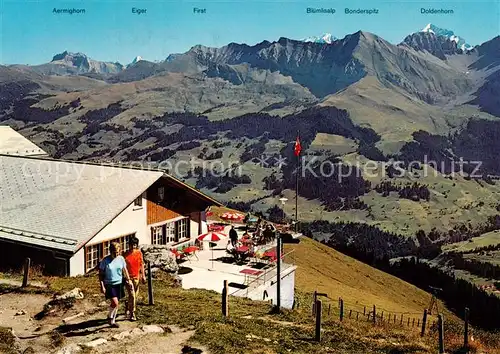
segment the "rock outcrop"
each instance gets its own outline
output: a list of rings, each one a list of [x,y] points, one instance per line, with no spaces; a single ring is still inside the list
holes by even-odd
[[[170,250],[170,246],[160,245],[145,245],[141,247],[144,257],[145,262],[151,262],[151,266],[153,272],[160,269],[166,272],[172,273],[176,273],[179,268],[176,259],[174,255]]]

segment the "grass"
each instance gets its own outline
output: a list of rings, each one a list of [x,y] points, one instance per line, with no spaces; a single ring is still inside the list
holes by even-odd
[[[475,237],[467,241],[460,242],[447,245],[443,246],[443,251],[447,252],[451,251],[460,252],[466,252],[477,248],[484,247],[492,245],[496,245],[500,243],[500,230],[496,230],[482,235],[478,237]]]
[[[194,335],[188,344],[194,347],[201,345],[207,347],[211,353],[281,353],[433,353],[437,352],[437,335],[434,327],[422,339],[419,335],[419,329],[379,322],[375,325],[365,320],[347,317],[349,309],[362,310],[363,305],[376,304],[378,309],[388,311],[414,313],[416,317],[426,305],[430,295],[396,278],[368,266],[310,239],[302,239],[299,245],[286,245],[287,252],[293,248],[294,252],[286,257],[288,262],[292,256],[298,268],[296,275],[296,291],[299,307],[293,310],[284,310],[279,314],[272,314],[271,303],[230,296],[228,319],[221,316],[221,295],[216,292],[198,289],[186,290],[175,286],[169,275],[160,272],[154,280],[155,306],[147,306],[147,293],[144,286],[140,296],[138,310],[139,321],[143,324],[177,325],[182,328],[194,330]],[[87,276],[71,278],[50,277],[43,280],[50,286],[46,291],[61,293],[80,287],[86,298],[99,303],[104,298],[92,295],[100,293],[96,274]],[[447,351],[457,354],[461,347],[462,323],[445,311],[446,324],[445,337]],[[315,326],[314,319],[311,315],[311,298],[314,290],[327,293],[330,298],[323,298],[322,343],[314,342]],[[470,329],[476,339],[473,344],[475,352],[486,349],[488,353],[500,353],[490,348],[500,348],[500,336]],[[337,300],[340,295],[344,298],[346,305],[344,322],[340,322]],[[56,335],[52,339],[53,347],[60,346],[64,340]],[[332,306],[328,316],[328,305]]]
[[[307,294],[316,291],[323,293],[327,293],[329,297],[335,301],[340,297],[352,308],[363,311],[364,306],[371,308],[374,304],[381,310],[392,312],[421,314],[431,299],[431,295],[424,291],[402,280],[367,265],[318,242],[308,238],[302,238],[299,245],[286,245],[285,252],[294,251],[290,255],[288,261],[297,265],[296,278],[296,287]],[[309,299],[308,304],[313,300]]]
[[[12,332],[11,328],[4,327],[0,327],[0,353],[10,354],[11,353],[17,353],[16,349],[16,340],[14,335]]]

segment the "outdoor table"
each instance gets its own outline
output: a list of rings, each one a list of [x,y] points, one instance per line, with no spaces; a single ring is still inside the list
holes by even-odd
[[[224,226],[215,224],[211,224],[213,225],[209,225],[208,228],[209,231],[222,231],[224,230]]]
[[[250,278],[252,276],[257,277],[263,273],[264,272],[260,270],[250,269],[244,269],[239,272],[242,274],[244,274],[245,278],[244,279],[244,284],[247,284],[247,282]]]
[[[235,253],[234,252],[235,258],[235,260],[238,261],[238,259],[242,259],[240,260],[244,261],[250,249],[249,247],[245,246],[240,246],[234,249]]]
[[[266,251],[263,255],[264,257],[269,258],[273,261],[273,262],[277,260],[277,252],[276,248],[273,248],[273,249]],[[281,256],[282,260],[284,258],[284,254],[282,254]]]
[[[239,253],[245,253],[249,251],[249,247],[247,246],[239,246],[241,247],[237,247],[236,250]]]

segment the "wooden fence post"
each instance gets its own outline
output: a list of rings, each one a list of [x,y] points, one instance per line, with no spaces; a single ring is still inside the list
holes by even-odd
[[[366,315],[366,306],[364,306],[363,316],[364,315]]]
[[[357,310],[356,312],[356,319],[357,321],[359,317],[359,313]]]
[[[445,353],[444,342],[444,319],[442,314],[439,314],[438,317],[438,322],[439,342],[439,354],[443,354]]]
[[[339,299],[340,305],[340,321],[343,321],[344,313],[344,303],[342,298]]]
[[[373,324],[376,324],[376,307],[377,306],[373,305]]]
[[[316,319],[315,336],[315,340],[318,342],[322,341],[321,340],[321,320],[322,308],[322,304],[321,300],[317,300],[316,303]]]
[[[469,333],[469,308],[466,307],[465,309],[464,318],[464,346],[465,350],[468,350],[469,344],[468,331]]]
[[[410,324],[410,318],[408,318],[407,324],[408,328]]]
[[[22,286],[23,288],[28,286],[29,279],[29,275],[31,262],[30,258],[26,258],[25,260],[24,269],[23,279]]]
[[[381,319],[383,322],[384,312],[385,311],[382,311],[381,315]]]
[[[315,309],[316,305],[317,295],[317,291],[314,291],[313,296],[312,314],[312,316],[315,316],[316,312],[316,307]]]
[[[403,314],[401,314],[400,323],[401,326],[403,322]]]
[[[148,263],[148,293],[149,305],[151,306],[155,305],[154,304],[153,290],[152,279],[151,263],[149,260]]]
[[[227,317],[228,315],[229,310],[228,307],[228,280],[224,280],[223,284],[222,299],[222,313],[224,317]]]
[[[413,318],[412,321],[412,327],[414,327],[415,323],[415,318]]]
[[[328,315],[330,315],[331,309],[331,302],[328,307]]]
[[[427,319],[427,309],[424,309],[423,317],[422,322],[421,336],[423,337],[425,334],[426,325]]]
[[[391,314],[389,312],[388,318],[388,322],[390,322],[391,318]]]
[[[349,320],[351,318],[352,310],[352,308],[349,312]]]

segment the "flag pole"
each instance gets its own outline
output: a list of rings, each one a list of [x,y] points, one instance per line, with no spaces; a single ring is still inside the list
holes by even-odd
[[[299,180],[300,160],[300,150],[299,153],[297,155],[297,164],[296,181],[295,209],[295,232],[298,232],[298,196]],[[297,131],[297,139],[299,139],[299,131]]]

